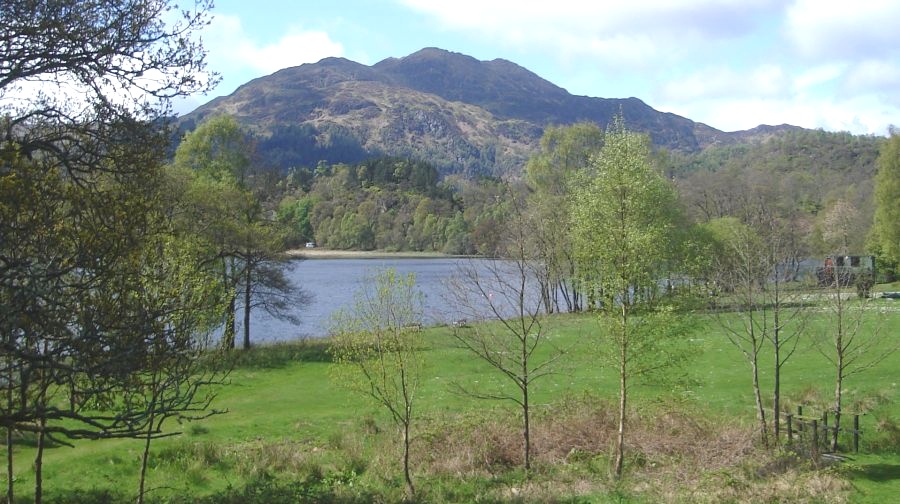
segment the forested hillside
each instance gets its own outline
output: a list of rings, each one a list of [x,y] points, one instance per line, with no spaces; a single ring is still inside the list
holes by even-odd
[[[737,213],[739,207],[746,204],[748,198],[757,198],[757,203],[776,207],[781,214],[792,216],[797,224],[812,234],[810,254],[835,253],[822,235],[825,221],[839,213],[846,217],[849,234],[848,249],[860,253],[865,250],[865,241],[874,210],[873,197],[873,181],[879,149],[884,142],[884,138],[819,131],[799,130],[784,133],[759,143],[711,147],[695,155],[674,155],[670,157],[670,174],[676,178],[682,197],[692,216],[701,222]]]
[[[385,157],[362,161],[293,168],[280,185],[284,195],[278,211],[279,220],[291,227],[293,246],[309,241],[334,249],[436,251],[457,254],[478,253],[494,255],[497,235],[508,209],[504,203],[511,194],[535,191],[537,181],[514,177],[504,182],[494,178],[442,177],[435,167],[423,161]],[[847,222],[847,250],[863,253],[874,210],[872,195],[876,161],[883,138],[817,131],[799,130],[784,133],[756,143],[710,147],[697,154],[673,153],[659,148],[655,155],[656,166],[676,182],[682,204],[691,220],[704,222],[741,213],[753,205],[765,205],[788,217],[805,237],[807,255],[821,255],[835,252],[824,227],[840,213]],[[555,184],[564,184],[564,173],[552,172],[546,176],[560,178]]]
[[[295,246],[311,240],[327,248],[341,249],[398,251],[405,250],[442,252],[452,254],[493,253],[494,232],[499,223],[497,212],[502,203],[500,181],[487,179],[476,181],[458,180],[454,183],[440,178],[436,169],[425,162],[394,158],[378,158],[355,164],[321,165],[313,171],[303,168],[292,170],[285,180],[286,195],[277,209],[278,219],[291,228],[291,241]]]

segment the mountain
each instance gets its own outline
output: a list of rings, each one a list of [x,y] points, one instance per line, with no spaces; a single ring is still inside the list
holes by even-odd
[[[520,171],[526,159],[536,150],[545,126],[589,121],[604,125],[621,110],[628,128],[648,133],[654,144],[676,152],[695,153],[709,146],[751,142],[797,128],[789,126],[761,126],[749,131],[728,133],[674,114],[659,112],[637,98],[613,99],[576,96],[514,63],[501,59],[482,62],[472,57],[435,48],[427,48],[402,58],[389,58],[369,67],[343,58],[326,58],[316,63],[287,68],[244,84],[229,96],[217,98],[181,118],[181,128],[190,129],[210,115],[229,113],[258,137],[258,152],[269,162],[282,167],[315,165],[321,160],[329,162],[355,162],[372,156],[389,155],[417,158],[433,163],[442,173],[461,173],[469,176],[501,174]]]

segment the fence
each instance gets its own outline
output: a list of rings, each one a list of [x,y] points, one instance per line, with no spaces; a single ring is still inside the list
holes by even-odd
[[[797,406],[797,414],[784,414],[788,443],[793,443],[795,437],[800,438],[809,436],[813,453],[837,451],[838,445],[832,445],[831,441],[836,433],[851,434],[853,452],[859,452],[859,438],[862,433],[859,422],[860,414],[841,414],[841,426],[829,425],[829,410],[824,411],[820,416],[803,415],[803,406]],[[846,419],[852,415],[852,428],[846,427]]]

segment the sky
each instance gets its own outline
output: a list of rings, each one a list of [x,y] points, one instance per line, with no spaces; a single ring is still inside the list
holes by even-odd
[[[486,60],[502,58],[518,64],[574,94],[607,98],[637,97],[658,111],[671,112],[728,132],[764,125],[790,124],[833,131],[885,135],[890,125],[900,125],[900,0],[522,0],[216,0],[213,21],[203,34],[210,67],[221,74],[221,82],[208,96],[196,96],[176,106],[183,113],[215,97],[232,93],[239,85],[281,69],[335,56],[370,65],[389,57],[403,57],[425,47],[436,47]]]

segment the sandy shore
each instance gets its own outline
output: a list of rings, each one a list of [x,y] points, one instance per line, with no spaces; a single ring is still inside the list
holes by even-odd
[[[444,258],[461,257],[432,252],[394,252],[372,251],[333,250],[318,248],[300,248],[286,251],[286,254],[290,257],[313,259],[379,259],[390,258],[394,259],[401,258]]]

